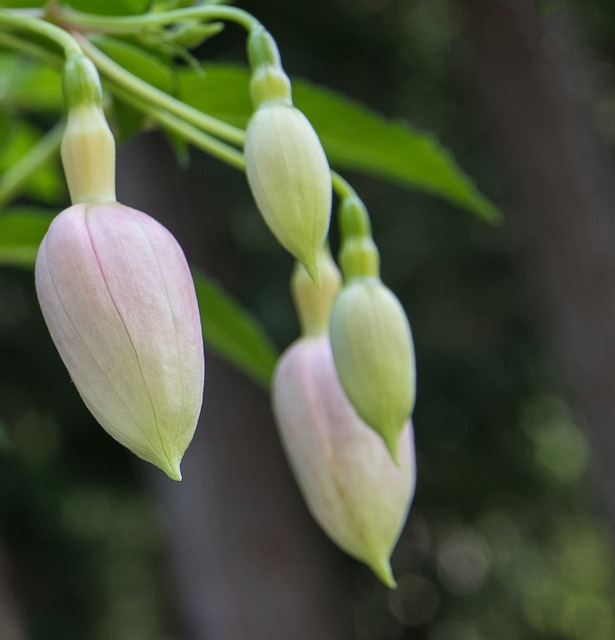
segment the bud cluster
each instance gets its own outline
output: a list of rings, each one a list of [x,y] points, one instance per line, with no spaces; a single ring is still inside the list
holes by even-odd
[[[341,274],[326,245],[331,213],[333,179],[323,147],[307,118],[293,105],[290,81],[282,68],[276,43],[259,25],[249,33],[248,51],[252,72],[250,90],[255,110],[247,127],[244,151],[247,180],[261,214],[276,238],[298,261],[292,280],[292,290],[303,334],[280,358],[273,379],[273,407],[283,445],[309,509],[331,539],[352,556],[368,564],[387,586],[395,586],[389,558],[403,527],[415,489],[415,462],[411,416],[415,395],[415,361],[410,326],[400,302],[379,278],[379,259],[366,208],[346,182],[336,184],[340,198]],[[171,233],[149,216],[115,201],[115,142],[103,112],[101,86],[95,66],[82,55],[74,54],[67,59],[64,80],[68,119],[60,152],[73,205],[55,217],[40,246],[36,264],[36,287],[42,311],[53,339],[82,399],[106,431],[138,456],[160,467],[173,479],[181,480],[180,461],[194,434],[201,407],[205,372],[201,324],[194,285],[184,253]],[[183,37],[200,39],[207,33],[186,22]]]
[[[333,306],[330,331],[334,362],[344,391],[360,417],[382,437],[393,459],[397,460],[398,442],[413,409],[415,393],[415,362],[411,330],[403,308],[395,296],[381,281],[379,275],[379,254],[372,238],[369,217],[363,203],[345,182],[340,194],[341,249],[340,258],[345,284]],[[263,28],[256,28],[249,36],[248,49],[252,72],[250,89],[255,109],[248,126],[245,147],[247,178],[258,207],[265,221],[279,241],[305,268],[316,285],[320,284],[321,276],[318,263],[328,232],[331,205],[332,179],[324,152],[316,134],[304,115],[293,106],[289,81],[281,66],[279,53],[272,37]]]

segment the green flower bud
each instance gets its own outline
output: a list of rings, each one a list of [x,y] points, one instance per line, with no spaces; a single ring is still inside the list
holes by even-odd
[[[318,256],[326,238],[330,220],[332,193],[331,175],[327,159],[317,134],[305,116],[292,103],[290,82],[281,65],[279,53],[275,41],[267,31],[260,26],[251,32],[248,41],[248,54],[252,70],[250,93],[256,110],[249,123],[246,135],[245,151],[247,179],[258,207],[266,223],[282,246],[303,264],[314,281],[319,283]]]
[[[254,114],[248,125],[245,150],[247,179],[258,207],[265,221],[279,242],[303,264],[315,282],[319,281],[317,262],[329,228],[332,194],[331,177],[328,162],[317,135],[306,117],[298,110],[285,102],[264,102]]]
[[[331,317],[330,332],[335,363],[343,388],[359,416],[383,438],[393,458],[397,462],[398,440],[413,408],[415,396],[415,356],[410,327],[404,311],[397,298],[378,278],[372,277],[353,278],[335,300]]]

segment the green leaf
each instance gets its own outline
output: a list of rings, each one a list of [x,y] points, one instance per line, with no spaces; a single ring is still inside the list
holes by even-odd
[[[0,8],[36,8],[44,6],[47,2],[47,0],[1,0],[0,4]]]
[[[0,214],[0,265],[16,266],[26,268],[33,268],[34,266],[39,246],[55,214],[44,210],[32,208],[15,208]]]
[[[249,73],[245,67],[235,65],[219,63],[206,63],[200,72],[194,69],[184,70],[178,74],[178,98],[199,109],[213,116],[236,126],[245,128],[252,112],[252,107],[248,91]]]
[[[500,213],[493,203],[481,194],[472,181],[455,162],[450,152],[440,145],[434,137],[420,132],[401,120],[390,120],[337,93],[301,80],[293,80],[294,102],[310,120],[317,131],[333,167],[354,170],[437,195],[469,210],[487,220],[494,221],[499,219]],[[181,72],[179,97],[190,104],[235,126],[245,127],[252,111],[248,93],[249,74],[245,68],[226,64],[206,64],[203,77],[193,71]]]
[[[209,279],[200,270],[192,269],[200,309],[204,342],[231,363],[251,377],[265,388],[269,387],[274,368],[278,358],[278,353],[258,321],[216,283]]]
[[[96,46],[117,63],[133,74],[138,76],[146,82],[164,91],[171,92],[174,85],[174,71],[172,67],[166,64],[158,57],[140,47],[122,40],[105,36],[92,39]]]
[[[11,118],[5,118],[0,111],[0,174],[13,165],[26,155],[41,138],[41,132],[31,125],[25,119]],[[55,203],[64,191],[64,183],[60,168],[59,162],[50,161],[33,173],[24,186],[23,192],[28,195],[44,203],[50,204]]]
[[[389,120],[338,94],[320,89],[304,82],[294,84],[295,102],[313,124],[333,165],[369,174],[438,195],[477,214],[486,220],[495,221],[501,217],[496,206],[481,194],[472,181],[456,163],[451,153],[430,135],[420,132],[401,120]]]
[[[3,107],[9,110],[35,112],[58,111],[63,108],[62,81],[60,71],[40,64],[21,55],[2,53],[0,57],[0,101]]]

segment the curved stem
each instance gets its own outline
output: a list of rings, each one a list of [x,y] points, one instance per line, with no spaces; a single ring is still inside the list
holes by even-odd
[[[122,87],[115,78],[109,77],[111,91],[118,97],[131,105],[182,138],[187,140],[197,147],[223,161],[233,167],[243,171],[246,167],[242,152],[220,141],[188,123],[184,119],[166,111],[162,111],[159,107],[153,106],[152,101],[145,96],[140,97]],[[0,44],[34,56],[46,62],[55,67],[61,67],[63,63],[59,56],[53,54],[38,46],[34,45],[0,32]],[[243,131],[238,129],[243,139],[245,135]]]
[[[352,187],[341,175],[334,171],[331,171],[332,185],[334,190],[340,199],[343,199],[349,197],[358,197],[356,191]]]
[[[40,45],[29,42],[12,34],[0,31],[0,46],[8,48],[31,56],[52,67],[60,69],[63,64],[63,60],[60,55],[52,52]]]
[[[75,34],[75,38],[80,44],[83,50],[105,76],[118,86],[141,100],[139,104],[154,105],[163,109],[192,125],[217,137],[242,147],[245,141],[245,132],[241,129],[225,123],[194,108],[147,83],[129,72],[112,60],[96,47],[83,35]]]
[[[11,200],[14,196],[18,195],[24,185],[33,174],[59,152],[60,145],[64,128],[64,122],[58,124],[46,134],[15,164],[3,173],[0,177],[0,208]]]
[[[242,171],[246,168],[243,154],[235,148],[219,140],[172,114],[153,106],[145,100],[133,94],[118,86],[114,86],[112,90],[120,99],[128,103],[180,137],[188,141],[197,147],[233,167]]]
[[[0,9],[0,25],[12,29],[23,31],[42,36],[54,42],[61,47],[66,57],[77,54],[81,56],[82,52],[74,38],[61,28],[44,20],[38,18],[20,14],[4,9]]]
[[[68,29],[99,31],[109,34],[129,34],[141,31],[145,27],[160,26],[183,20],[198,19],[225,20],[237,23],[248,31],[260,26],[260,22],[246,11],[232,7],[205,5],[162,12],[128,16],[106,16],[84,13],[61,7],[52,7],[51,13],[56,21]]]

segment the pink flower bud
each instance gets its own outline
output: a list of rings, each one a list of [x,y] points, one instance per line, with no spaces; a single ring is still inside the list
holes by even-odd
[[[107,432],[137,455],[161,468],[173,479],[181,479],[179,463],[193,435],[201,407],[204,378],[204,365],[201,326],[193,282],[184,254],[174,237],[161,225],[146,214],[114,202],[92,204],[82,203],[68,208],[56,217],[41,244],[36,263],[36,288],[43,313],[53,340],[84,402]]]
[[[409,421],[399,441],[399,466],[394,463],[382,439],[359,418],[343,391],[335,369],[329,337],[323,336],[298,339],[283,355],[275,372],[273,384],[273,406],[284,447],[300,488],[312,514],[331,539],[346,552],[367,564],[389,586],[395,586],[389,559],[405,521],[415,488],[415,464],[412,427]]]

